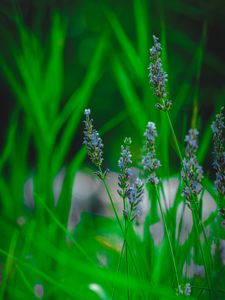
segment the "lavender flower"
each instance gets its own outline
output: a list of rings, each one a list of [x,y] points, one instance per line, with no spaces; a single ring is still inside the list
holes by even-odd
[[[130,146],[132,142],[131,138],[125,138],[124,143],[125,144],[121,146],[121,154],[118,163],[118,165],[120,169],[120,173],[118,179],[119,180],[118,184],[120,188],[118,191],[118,194],[124,199],[125,199],[129,185],[129,172],[132,162],[132,156],[130,150]]]
[[[221,200],[223,199],[221,198],[225,198],[225,161],[224,140],[225,142],[224,135],[224,130],[225,128],[223,112],[224,107],[222,107],[219,114],[216,115],[216,119],[212,124],[211,129],[212,127],[214,145],[213,156],[214,156],[213,167],[216,172],[216,175],[215,186],[220,196],[221,196],[218,203],[219,207],[219,213],[223,219],[222,224],[220,225],[224,226],[225,220],[225,202]]]
[[[83,143],[86,145],[88,154],[90,158],[94,165],[96,165],[100,169],[103,161],[103,156],[102,158],[103,152],[103,144],[98,132],[94,129],[93,125],[93,121],[90,117],[91,112],[90,109],[85,109],[84,114],[86,119],[84,121],[85,126],[84,131],[84,139]]]
[[[144,170],[147,174],[147,182],[149,182],[155,185],[159,184],[160,182],[155,172],[161,165],[160,161],[156,158],[156,151],[155,140],[157,136],[156,125],[152,122],[148,122],[146,130],[144,134],[144,135],[146,139],[146,144],[144,150],[145,154],[142,158],[142,163]]]
[[[142,211],[141,206],[142,200],[143,202],[144,190],[144,185],[141,179],[137,178],[133,185],[129,187],[129,188],[127,191],[127,197],[129,201],[130,209],[131,221],[135,220],[133,219],[138,219],[140,216]]]
[[[188,297],[191,295],[191,287],[190,283],[186,283],[185,285],[183,284],[178,286],[177,291],[177,295],[189,296]]]
[[[166,111],[170,110],[172,105],[171,101],[166,99],[167,95],[166,86],[167,78],[167,74],[163,69],[161,59],[161,49],[162,51],[161,45],[158,38],[157,37],[153,35],[153,39],[154,43],[152,48],[150,50],[150,60],[149,71],[150,83],[153,89],[153,92],[155,96],[159,98],[162,102],[162,104],[158,102],[155,107],[161,110]]]
[[[192,200],[196,201],[196,205],[198,196],[202,190],[202,186],[201,182],[203,178],[203,169],[198,163],[197,159],[196,154],[198,147],[198,133],[197,129],[190,129],[188,133],[185,138],[186,146],[185,152],[185,156],[184,160],[183,158],[181,175],[184,183],[184,186],[182,191],[182,195],[186,200],[188,205],[190,206]]]
[[[142,182],[138,177],[132,186],[131,181],[130,175],[131,175],[130,169],[132,162],[132,156],[130,150],[130,146],[132,142],[130,138],[125,138],[124,143],[121,147],[121,154],[118,163],[120,169],[120,173],[118,177],[118,184],[121,189],[118,189],[118,193],[123,200],[124,204],[124,211],[123,209],[124,218],[132,221],[139,218],[141,214],[141,203],[143,199],[144,186]]]
[[[214,168],[216,172],[216,176],[215,185],[218,192],[221,196],[225,197],[225,159],[224,140],[225,142],[224,136],[224,132],[225,126],[224,121],[223,110],[224,108],[222,107],[219,114],[216,115],[216,119],[212,124],[211,129],[212,127],[214,145],[214,149],[213,153],[214,157],[213,168]],[[224,212],[225,214],[225,210],[224,208]]]

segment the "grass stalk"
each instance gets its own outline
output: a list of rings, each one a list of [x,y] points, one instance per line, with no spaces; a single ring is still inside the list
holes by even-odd
[[[169,113],[170,112],[166,112],[166,114],[168,121],[172,134],[176,149],[179,157],[182,162],[183,159],[179,145],[175,132],[173,127]]]
[[[211,295],[212,290],[212,286],[210,277],[209,272],[207,265],[205,254],[202,246],[200,238],[200,234],[198,225],[196,215],[195,209],[192,209],[192,213],[193,221],[196,232],[198,239],[203,260],[205,271],[207,283],[210,295],[211,300],[212,298],[212,293]]]
[[[196,216],[195,208],[196,209],[195,201],[193,201],[195,206],[192,210],[193,221],[197,236],[198,236],[198,239],[201,253],[203,260],[206,277],[207,282],[210,293],[210,299],[212,299],[212,295],[211,293],[212,289],[212,285],[210,275],[209,276],[210,273],[207,264],[205,255],[201,242],[200,237],[200,233],[198,225],[198,220],[200,225],[201,224],[202,224],[201,228],[203,232],[204,237],[207,247],[207,252],[209,252],[209,246],[208,240],[205,232],[204,227],[201,221],[198,216]],[[181,161],[181,163],[183,159],[179,145],[171,120],[170,116],[168,112],[166,112],[167,117],[172,134],[173,138],[177,151],[178,154]],[[209,259],[211,264],[211,258],[210,253],[208,253]]]
[[[156,188],[157,198],[160,209],[161,214],[164,225],[165,230],[168,241],[171,254],[173,263],[174,270],[177,284],[177,288],[178,287],[180,286],[178,273],[176,263],[173,249],[171,241],[169,234],[169,232],[166,221],[163,211],[162,205],[160,199],[159,191],[158,190],[156,186]]]
[[[132,260],[132,262],[134,265],[135,269],[137,273],[138,274],[139,274],[134,258],[128,243],[127,240],[126,231],[124,231],[123,227],[120,220],[113,200],[107,184],[105,178],[105,176],[101,169],[99,167],[100,177],[102,181],[108,197],[112,206],[115,216],[120,228],[127,247]]]

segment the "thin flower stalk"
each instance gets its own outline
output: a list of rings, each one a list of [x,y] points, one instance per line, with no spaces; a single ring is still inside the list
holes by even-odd
[[[102,169],[103,155],[103,145],[102,140],[99,135],[99,134],[93,125],[93,120],[91,117],[91,113],[90,109],[85,109],[84,113],[85,117],[84,124],[85,124],[84,133],[84,142],[83,142],[86,146],[88,155],[93,164],[97,167],[98,170],[97,170],[96,174],[100,179],[103,183],[106,193],[109,199],[115,216],[118,223],[124,239],[126,241],[127,247],[131,257],[132,261],[133,264],[138,275],[138,270],[134,259],[130,248],[126,238],[126,234],[121,222],[115,206],[114,202],[107,184],[105,178],[108,172],[108,170],[103,171]]]
[[[168,76],[166,72],[164,72],[161,59],[161,54],[162,48],[158,38],[157,37],[153,35],[153,45],[151,49],[150,50],[150,59],[149,72],[150,84],[153,90],[153,94],[159,99],[159,103],[155,105],[157,109],[164,111],[165,111],[172,134],[176,149],[180,159],[182,162],[182,156],[177,138],[173,127],[169,113],[172,107],[172,101],[167,99],[167,97],[168,93],[166,88],[166,84],[168,80]]]
[[[185,151],[185,156],[182,162],[182,166],[181,175],[183,180],[183,184],[182,195],[186,201],[186,203],[192,212],[193,222],[195,230],[197,235],[204,264],[205,272],[208,285],[209,289],[212,287],[210,273],[207,263],[206,256],[204,252],[200,238],[200,234],[199,225],[200,225],[203,232],[204,237],[207,247],[207,255],[210,262],[212,262],[210,253],[208,240],[205,231],[204,227],[200,219],[200,207],[199,202],[202,190],[203,169],[199,164],[197,160],[198,140],[198,136],[199,134],[197,129],[190,129],[185,137],[186,146]]]
[[[160,195],[158,190],[158,186],[160,182],[160,180],[157,175],[156,172],[159,168],[161,165],[160,161],[157,159],[156,154],[156,137],[158,136],[155,124],[152,122],[148,122],[144,136],[146,140],[145,142],[144,151],[145,152],[142,159],[142,163],[145,173],[147,177],[147,183],[151,184],[155,187],[157,196],[157,200],[159,205],[160,211],[162,218],[170,250],[175,273],[175,275],[177,283],[177,287],[179,287],[180,286],[179,279],[176,262],[174,253],[170,237],[168,228],[164,214],[163,209],[160,198]]]
[[[118,189],[118,193],[122,199],[123,201],[123,212],[125,223],[125,237],[123,246],[121,252],[121,256],[124,249],[125,248],[126,271],[127,277],[128,279],[129,275],[128,259],[127,246],[126,240],[127,238],[127,230],[128,212],[129,212],[126,201],[127,195],[129,188],[129,169],[132,163],[132,156],[130,150],[130,146],[132,142],[130,138],[125,138],[124,143],[125,144],[121,146],[121,155],[119,159],[118,164],[120,171],[120,173],[118,177],[118,184],[120,189]],[[128,299],[130,298],[129,291],[129,287],[127,291],[128,295]]]
[[[134,220],[139,218],[141,213],[141,204],[143,200],[143,195],[144,191],[143,186],[144,186],[142,182],[138,177],[132,185],[130,177],[131,173],[132,157],[130,150],[130,146],[132,142],[130,138],[125,138],[124,143],[121,147],[121,154],[119,159],[118,164],[120,171],[118,178],[118,183],[119,187],[118,192],[119,196],[123,199],[123,213],[125,224],[125,235],[127,238],[128,230],[129,226]],[[125,252],[126,264],[127,278],[129,275],[129,267],[127,248],[127,244],[125,241]],[[128,300],[130,296],[128,288]]]
[[[167,119],[171,130],[173,139],[178,155],[182,164],[183,158],[178,141],[169,113],[169,109],[170,110],[172,105],[171,101],[169,101],[169,105],[167,107],[165,100],[167,96],[166,85],[167,79],[167,75],[165,80],[161,80],[166,77],[165,76],[163,78],[161,75],[163,71],[160,57],[161,53],[161,46],[158,40],[158,38],[153,37],[154,43],[153,47],[150,51],[150,75],[149,73],[150,79],[150,83],[153,89],[153,93],[162,101],[160,103],[156,104],[156,108],[166,112]],[[205,258],[200,239],[199,240],[199,241],[204,262],[205,270],[208,275],[208,271]],[[162,87],[162,84],[164,88],[162,90],[166,92],[161,94],[157,92],[157,82],[160,82]],[[158,66],[160,66],[160,68],[156,68],[153,70],[159,70],[153,74],[151,66],[157,63],[158,60]],[[207,280],[209,289],[210,289],[210,283],[209,276],[207,276]],[[158,75],[158,81],[156,80],[154,83],[154,78],[158,73],[159,77]],[[204,231],[204,227],[202,223],[203,222],[200,222],[203,231]],[[194,219],[194,223],[198,225],[199,223]],[[206,235],[204,233],[204,237],[207,239]],[[194,213],[192,218],[195,218],[195,217]],[[199,230],[197,227],[197,231],[199,232]],[[196,216],[198,219],[198,215],[196,215]]]

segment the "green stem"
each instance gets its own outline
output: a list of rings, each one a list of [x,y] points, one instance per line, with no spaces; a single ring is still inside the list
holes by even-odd
[[[193,215],[194,225],[196,229],[198,236],[198,238],[202,255],[203,260],[206,274],[207,280],[209,287],[211,286],[208,269],[206,264],[205,255],[202,246],[200,238],[200,235],[197,222],[196,220],[199,220],[199,218],[196,218],[195,209],[191,211],[195,214],[191,214]],[[175,145],[176,145],[177,151],[181,161],[182,163],[183,158],[180,149],[175,132],[171,121],[170,116],[168,112],[166,112],[167,117],[172,133]],[[207,245],[208,245],[209,245],[207,237],[205,233],[204,227],[202,227],[203,234]],[[209,253],[210,260],[211,262],[211,257]],[[193,202],[195,203],[194,199]],[[207,247],[208,250],[208,246]]]
[[[125,243],[125,253],[126,265],[126,269],[127,279],[129,279],[129,273],[128,258],[128,253],[127,249],[128,251],[127,243]],[[127,236],[128,226],[126,218],[125,219],[125,232],[126,238],[127,240]],[[129,285],[127,291],[128,300],[130,299],[129,290]]]
[[[170,116],[168,112],[166,112],[166,115],[169,123],[173,138],[177,151],[178,154],[181,161],[183,160],[180,148],[178,142],[173,126],[171,120]]]
[[[124,235],[124,230],[121,223],[115,206],[111,195],[107,185],[103,174],[102,171],[100,171],[102,175],[102,181],[107,194],[114,212],[116,218],[120,228],[123,235],[124,237],[125,233]]]
[[[121,250],[118,264],[116,272],[117,274],[120,270],[121,264],[124,250],[125,248],[126,241],[124,239],[122,248]],[[112,296],[112,300],[114,299],[115,291],[115,286],[113,287]]]
[[[179,281],[178,273],[176,263],[174,254],[171,241],[170,238],[168,229],[167,225],[163,211],[162,205],[160,200],[160,196],[157,188],[156,186],[157,198],[159,205],[162,218],[164,224],[165,230],[167,237],[169,245],[172,258],[175,274],[177,283],[177,287],[179,287],[180,284]]]
[[[132,262],[134,265],[135,269],[138,275],[138,270],[134,259],[130,248],[128,243],[127,240],[126,234],[121,223],[115,206],[111,195],[108,187],[106,183],[104,174],[101,169],[102,168],[99,168],[100,174],[101,179],[105,188],[107,194],[113,209],[115,215],[120,228],[124,239],[126,242],[130,256],[131,256]]]
[[[129,273],[128,258],[127,243],[125,243],[125,256],[126,270],[127,280],[129,277]],[[123,207],[124,211],[125,211],[127,207],[126,206],[126,198],[124,188],[122,189],[123,197]],[[124,217],[125,225],[125,234],[127,240],[128,223],[126,222],[128,222],[127,217]],[[129,292],[129,286],[127,290],[128,300],[130,299]]]
[[[202,255],[205,271],[206,275],[207,283],[210,293],[210,298],[212,298],[211,292],[212,288],[211,279],[210,281],[209,271],[207,265],[205,256],[203,248],[201,242],[200,238],[200,234],[197,221],[196,218],[196,214],[195,209],[192,209],[192,211],[193,221],[197,236],[199,241],[200,249]]]

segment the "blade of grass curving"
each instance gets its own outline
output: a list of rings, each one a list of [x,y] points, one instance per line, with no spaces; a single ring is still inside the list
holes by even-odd
[[[18,31],[20,35],[20,40],[22,51],[14,50],[14,57],[23,82],[26,88],[27,95],[28,99],[27,100],[31,110],[32,110],[38,125],[43,135],[46,133],[48,126],[43,105],[43,99],[42,95],[39,91],[41,90],[42,86],[42,69],[41,69],[43,54],[41,50],[41,45],[37,38],[31,33],[29,33],[22,21],[18,19],[17,25]]]
[[[56,171],[61,167],[65,156],[70,146],[71,142],[80,122],[85,106],[86,107],[91,95],[93,89],[95,85],[99,78],[100,73],[100,69],[102,62],[103,56],[108,45],[108,40],[109,38],[108,31],[101,36],[98,46],[94,55],[86,76],[84,80],[82,85],[78,91],[73,94],[70,101],[74,102],[74,103],[78,102],[77,108],[70,117],[63,132],[63,135],[60,142],[59,147],[57,147],[54,159],[54,167]]]
[[[134,14],[136,25],[136,31],[138,47],[139,55],[144,65],[147,63],[147,58],[146,54],[148,51],[148,44],[149,28],[147,20],[148,20],[147,15],[147,8],[148,10],[147,1],[145,0],[134,0],[133,2],[133,6]]]
[[[34,292],[34,290],[31,285],[28,279],[25,274],[22,270],[17,264],[16,267],[16,268],[22,279],[25,284],[25,285],[32,296],[33,297],[35,297],[35,299],[39,299],[41,297],[37,297],[37,296]]]
[[[196,42],[192,40],[189,36],[180,30],[176,28],[176,29],[167,24],[167,28],[171,33],[170,37],[173,42],[177,44],[179,42],[179,46],[192,55],[196,48]],[[204,61],[207,65],[222,75],[225,75],[225,65],[223,61],[214,55],[207,51],[204,56],[205,56]]]
[[[114,33],[123,51],[126,55],[127,59],[132,67],[132,69],[138,80],[142,82],[145,78],[145,73],[140,59],[136,51],[131,42],[124,31],[120,23],[115,15],[112,11],[107,8],[103,8],[103,10],[111,26],[112,30]]]
[[[50,117],[51,115],[53,120],[54,120],[59,107],[60,102],[62,93],[63,83],[63,59],[64,61],[63,53],[64,49],[66,30],[62,27],[60,17],[58,13],[54,13],[53,17],[52,26],[50,37],[50,47],[48,60],[46,69],[45,74],[45,83],[44,87],[43,96],[45,103],[48,104],[50,112]]]
[[[215,118],[215,114],[217,113],[224,103],[224,98],[225,94],[224,90],[218,98],[217,103],[218,103],[216,108],[215,109],[215,113],[211,115],[211,117],[207,124],[206,128],[201,138],[201,142],[199,146],[198,159],[201,164],[204,160],[207,154],[210,144],[212,141],[212,132],[211,125]]]
[[[142,134],[145,127],[148,119],[145,110],[144,110],[138,97],[131,82],[128,77],[118,58],[114,56],[112,63],[112,65],[118,85],[124,100],[125,104],[130,115],[132,121],[134,125],[141,134]]]
[[[9,251],[9,255],[6,260],[3,275],[3,280],[1,284],[0,293],[0,298],[3,299],[5,298],[5,292],[8,282],[9,280],[10,282],[9,276],[11,271],[13,267],[14,261],[13,257],[15,252],[18,239],[19,235],[17,230],[15,230],[13,234],[10,242]]]
[[[3,170],[4,165],[8,159],[14,146],[14,142],[16,131],[18,124],[18,109],[16,109],[13,113],[10,119],[10,124],[7,131],[7,135],[5,145],[2,152],[0,156],[0,173],[2,173],[2,168]]]
[[[157,198],[157,200],[159,205],[162,218],[165,230],[165,231],[167,238],[170,250],[173,264],[176,279],[177,287],[181,286],[180,285],[179,277],[178,275],[177,264],[176,262],[174,253],[172,245],[168,228],[166,220],[164,214],[162,206],[159,192],[156,186]]]
[[[34,194],[35,198],[37,199],[39,203],[41,203],[52,219],[70,239],[73,243],[74,245],[82,255],[86,258],[88,262],[95,266],[95,263],[93,261],[86,252],[73,237],[69,231],[68,232],[67,228],[62,225],[59,221],[55,215],[47,206],[41,199],[37,194]]]
[[[182,297],[176,296],[173,290],[160,286],[151,287],[148,281],[141,281],[135,278],[130,277],[128,282],[125,275],[119,274],[103,268],[96,268],[79,261],[74,262],[70,260],[68,260],[67,268],[72,265],[74,269],[83,275],[81,276],[88,276],[93,278],[98,282],[103,282],[113,283],[119,288],[130,287],[131,291],[135,292],[141,296],[143,290],[144,291],[154,297],[159,297],[162,299],[169,299],[173,300],[178,299],[182,299]],[[54,279],[38,269],[29,264],[24,262],[16,257],[11,255],[2,249],[0,249],[0,253],[15,260],[19,264],[29,269],[35,273],[39,275],[53,285],[58,288],[58,291],[61,290],[65,291],[68,295],[76,296],[76,292],[71,284],[67,285],[58,283],[60,282]],[[53,252],[57,260],[58,258],[57,249]],[[193,300],[193,298],[191,297],[188,299]]]

